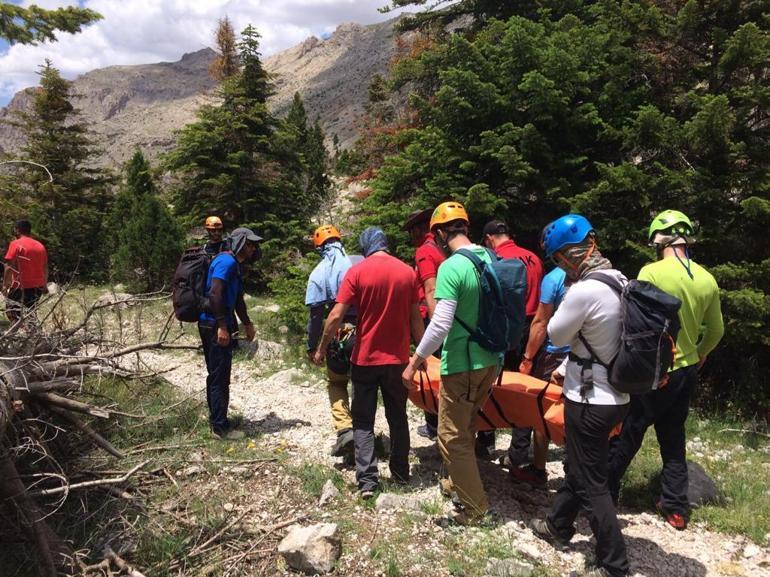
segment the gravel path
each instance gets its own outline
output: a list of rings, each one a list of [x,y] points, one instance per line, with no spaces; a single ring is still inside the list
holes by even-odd
[[[231,407],[244,415],[244,429],[260,432],[269,447],[280,448],[298,462],[315,462],[339,469],[348,483],[355,484],[353,471],[340,466],[340,460],[329,456],[329,450],[334,441],[324,384],[315,373],[295,368],[286,368],[269,375],[259,367],[274,364],[281,351],[280,344],[263,342],[255,359],[234,363],[231,391]],[[743,537],[715,533],[695,524],[686,531],[677,532],[651,513],[632,513],[621,510],[620,518],[628,547],[632,570],[636,577],[747,577],[770,576],[770,549],[760,547]],[[525,527],[528,520],[546,510],[563,476],[560,461],[548,463],[549,492],[531,491],[525,487],[512,485],[505,471],[493,463],[480,463],[482,475],[492,503],[506,523],[497,530],[508,533],[518,550],[544,564],[562,571],[581,568],[593,550],[588,523],[581,517],[571,551],[558,553],[538,539]],[[415,434],[422,420],[415,407],[410,407],[412,448],[412,494],[414,499],[436,502],[436,482],[441,461],[433,444]],[[154,368],[178,367],[165,375],[169,382],[202,399],[205,375],[202,356],[192,353],[165,356],[157,353],[144,353],[143,359]],[[375,431],[387,434],[384,413],[380,407]],[[498,449],[507,446],[508,436],[498,435]],[[382,478],[388,478],[387,466],[380,463]],[[551,458],[558,457],[560,452],[551,450]]]

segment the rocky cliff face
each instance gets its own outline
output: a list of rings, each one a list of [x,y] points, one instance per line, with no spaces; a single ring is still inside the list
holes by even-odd
[[[195,119],[195,113],[201,104],[215,101],[216,84],[207,73],[215,52],[207,48],[184,56],[178,62],[130,66],[116,66],[92,71],[77,78],[73,88],[78,97],[75,103],[94,132],[102,153],[100,164],[116,168],[126,161],[138,145],[153,160],[174,144],[174,132]],[[295,92],[302,94],[311,122],[317,116],[329,138],[336,134],[342,146],[351,146],[356,136],[355,122],[366,103],[369,84],[374,73],[384,73],[394,50],[393,27],[395,20],[375,25],[342,24],[326,41],[311,37],[294,47],[265,59],[264,66],[274,77],[276,92],[269,103],[278,116],[286,112]],[[34,88],[16,94],[6,109],[0,109],[0,153],[14,153],[24,142],[19,131],[3,122],[11,119],[13,110],[27,110]]]

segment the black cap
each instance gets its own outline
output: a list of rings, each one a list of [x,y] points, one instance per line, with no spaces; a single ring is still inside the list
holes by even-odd
[[[255,243],[255,244],[263,240],[262,238],[257,235],[250,229],[243,227],[239,227],[232,231],[230,235],[231,249],[234,254],[238,254],[247,241]]]
[[[416,210],[411,212],[401,230],[407,231],[412,228],[424,222],[428,222],[430,219],[433,212],[432,208],[421,210]]]
[[[496,219],[489,222],[484,226],[483,231],[483,236],[489,235],[493,235],[504,234],[508,235],[509,231],[508,227],[505,222],[501,220]]]

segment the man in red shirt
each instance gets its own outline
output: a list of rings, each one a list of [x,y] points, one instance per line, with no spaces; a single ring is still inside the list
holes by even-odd
[[[6,263],[3,278],[2,292],[7,298],[6,313],[9,319],[13,323],[17,322],[23,314],[24,309],[33,307],[45,291],[48,279],[48,260],[46,248],[38,241],[31,237],[31,222],[23,219],[15,222],[14,234],[17,238],[10,243],[5,256]]]
[[[412,244],[416,247],[415,256],[415,261],[419,284],[420,311],[425,327],[429,323],[436,305],[435,295],[436,280],[438,268],[446,257],[436,244],[433,233],[429,229],[429,224],[433,209],[429,208],[424,210],[418,210],[411,213],[403,227],[409,234]],[[425,411],[425,424],[418,427],[417,434],[434,441],[437,437],[438,415]],[[440,348],[437,354],[440,358]]]
[[[374,424],[379,389],[382,393],[391,441],[389,468],[394,481],[403,483],[409,480],[408,456],[410,444],[406,406],[408,392],[401,382],[401,375],[409,359],[410,332],[415,342],[419,342],[425,330],[418,305],[418,283],[414,271],[407,265],[388,253],[386,236],[380,228],[371,227],[362,232],[359,242],[365,259],[349,269],[343,280],[336,298],[336,303],[327,317],[322,338],[313,357],[315,364],[322,365],[329,342],[351,306],[358,310],[357,339],[351,358],[351,377],[353,388],[352,413],[357,481],[361,498],[370,499],[380,487],[375,449]]]
[[[528,340],[530,326],[539,306],[541,284],[544,274],[543,264],[539,257],[532,252],[517,245],[511,237],[507,224],[500,220],[492,220],[486,224],[483,230],[483,244],[488,248],[493,249],[500,258],[517,258],[525,265],[527,276],[527,288],[525,304],[526,321],[520,345],[506,354],[504,362],[504,369],[517,371]],[[528,452],[532,428],[513,428],[511,444],[508,450],[508,455],[502,459],[504,465],[513,466],[527,461]],[[488,434],[494,435],[494,430]]]

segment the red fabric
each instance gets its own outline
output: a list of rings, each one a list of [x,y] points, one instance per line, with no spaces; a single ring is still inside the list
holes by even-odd
[[[424,284],[426,280],[436,277],[440,265],[446,258],[444,254],[437,246],[433,233],[427,233],[415,253],[416,270],[418,275],[419,285],[419,293],[420,311],[421,315],[424,319],[428,319],[428,309],[425,297]]]
[[[45,268],[48,259],[46,249],[39,241],[27,236],[22,236],[10,242],[5,258],[12,270],[12,289],[17,288],[27,289],[44,287],[46,283],[45,274]]]
[[[527,290],[525,308],[525,314],[529,317],[534,316],[538,307],[540,295],[540,287],[544,274],[544,270],[542,262],[534,253],[517,245],[513,240],[507,240],[497,246],[495,249],[497,255],[502,258],[517,258],[522,261],[525,266],[527,275]]]
[[[343,280],[336,298],[337,302],[354,306],[358,312],[356,343],[350,360],[353,364],[365,366],[408,363],[409,358],[411,305],[418,303],[418,281],[415,273],[408,265],[384,252],[377,252],[349,269]]]

